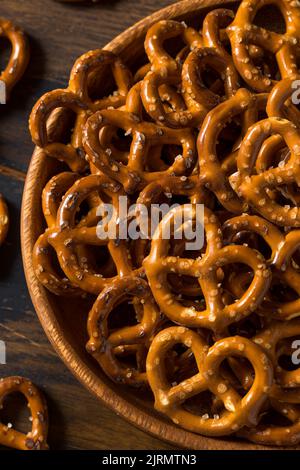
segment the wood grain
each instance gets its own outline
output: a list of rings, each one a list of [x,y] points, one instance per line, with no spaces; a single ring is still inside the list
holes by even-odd
[[[7,199],[12,221],[7,241],[0,251],[0,339],[7,343],[7,365],[0,365],[0,376],[20,374],[31,377],[46,393],[50,410],[50,432],[49,441],[52,449],[169,449],[168,445],[140,431],[115,414],[83,388],[64,365],[49,343],[36,315],[30,299],[24,277],[20,252],[19,229],[20,206],[23,189],[22,175],[27,169],[33,149],[27,126],[29,112],[34,103],[45,91],[66,85],[69,72],[74,60],[82,53],[90,49],[103,46],[128,26],[157,9],[172,2],[153,0],[137,2],[133,0],[105,1],[91,6],[59,4],[51,0],[0,0],[0,15],[18,23],[30,35],[31,59],[26,75],[16,87],[8,104],[0,107],[0,190]],[[4,58],[0,59],[0,63],[4,64]]]

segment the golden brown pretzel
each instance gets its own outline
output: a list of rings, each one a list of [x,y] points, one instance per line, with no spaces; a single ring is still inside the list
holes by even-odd
[[[148,30],[145,41],[145,50],[152,67],[151,69],[166,78],[175,74],[179,71],[180,73],[180,66],[164,48],[164,41],[171,38],[181,36],[185,43],[192,49],[196,47],[201,47],[203,43],[201,35],[194,29],[189,27],[183,22],[179,22],[171,20],[163,20],[156,23]]]
[[[0,73],[0,82],[5,83],[5,101],[9,98],[13,88],[23,75],[28,64],[29,58],[29,47],[27,39],[24,33],[20,28],[16,26],[10,21],[0,17],[0,37],[5,37],[10,41],[12,50],[10,56],[9,61],[5,69]],[[7,235],[9,224],[9,219],[8,208],[2,195],[0,193],[0,245],[3,243]]]
[[[39,281],[49,290],[56,295],[71,296],[83,295],[84,293],[73,284],[65,277],[61,277],[61,274],[57,272],[55,260],[56,255],[48,241],[48,237],[52,230],[56,225],[57,212],[62,199],[68,189],[72,186],[79,176],[73,173],[68,172],[64,172],[52,177],[43,190],[42,201],[43,211],[48,227],[45,232],[40,235],[35,244],[32,258],[34,271]]]
[[[122,363],[115,354],[118,349],[147,343],[154,333],[160,318],[159,312],[147,283],[141,278],[132,276],[117,279],[101,292],[89,314],[87,327],[89,336],[89,340],[87,344],[87,349],[99,363],[106,374],[115,381],[119,383],[126,383],[132,385],[142,385],[148,382],[145,370],[139,370]],[[132,326],[125,326],[111,331],[108,325],[109,316],[116,306],[120,305],[131,299],[138,302],[142,311],[141,316],[137,318],[137,324]],[[120,312],[119,315],[124,314],[124,312]]]
[[[262,305],[262,314],[263,314],[282,320],[289,320],[299,315],[300,301],[300,290],[299,286],[300,280],[300,271],[293,264],[292,257],[300,245],[300,233],[299,229],[284,236],[279,229],[268,221],[258,216],[253,216],[245,214],[241,216],[229,219],[225,222],[222,229],[224,236],[229,243],[235,240],[235,236],[242,232],[246,232],[255,233],[261,237],[271,249],[271,256],[267,263],[271,268],[273,275],[272,284],[275,280],[275,285],[279,281],[285,285],[290,287],[297,295],[296,299],[288,301],[283,299],[280,302],[273,299],[267,295],[266,300]]]
[[[294,124],[287,120],[280,118],[271,117],[254,124],[248,131],[241,145],[237,159],[238,173],[230,176],[231,184],[237,194],[245,199],[255,210],[261,214],[267,219],[276,223],[281,226],[296,227],[300,226],[300,213],[298,207],[283,206],[271,198],[268,193],[268,189],[275,189],[280,186],[294,183],[298,184],[300,180],[299,163],[300,147],[299,143],[300,139],[300,132]],[[277,167],[268,169],[259,174],[254,174],[254,169],[262,144],[271,136],[279,134],[285,142],[290,151],[290,157],[287,161],[280,162]]]
[[[19,377],[0,378],[0,402],[2,406],[5,398],[9,395],[16,392],[21,393],[27,400],[32,419],[32,430],[26,435],[16,430],[10,425],[5,425],[0,422],[0,444],[9,447],[21,450],[44,450],[48,448],[47,442],[48,424],[47,406],[43,397],[37,388],[27,379]]]
[[[145,259],[144,265],[151,289],[156,300],[165,315],[176,323],[192,327],[202,327],[210,329],[219,334],[230,324],[250,315],[260,305],[271,282],[271,274],[262,255],[244,246],[222,246],[222,234],[215,216],[206,208],[204,214],[204,223],[207,243],[206,252],[196,259],[179,258],[168,255],[170,241],[164,238],[164,232],[168,226],[173,224],[176,216],[184,214],[188,214],[192,220],[195,216],[195,209],[189,207],[179,206],[165,216],[159,225],[152,239],[150,255]],[[240,299],[233,303],[225,305],[222,296],[222,290],[219,286],[217,270],[231,263],[239,263],[246,264],[253,271],[254,276],[248,288]],[[184,306],[171,291],[167,278],[169,273],[173,273],[190,276],[198,279],[206,304],[203,310],[193,306]]]
[[[37,102],[32,111],[29,122],[29,126],[33,142],[37,145],[43,148],[48,155],[66,162],[73,171],[83,171],[85,168],[85,155],[82,146],[82,130],[86,120],[90,113],[108,106],[118,107],[125,103],[125,98],[131,83],[131,75],[129,71],[122,61],[111,52],[99,49],[87,53],[80,57],[75,63],[72,69],[68,88],[56,90],[47,93],[41,98]],[[70,144],[65,144],[49,141],[47,130],[47,122],[50,115],[53,111],[60,107],[73,111],[77,117],[74,130]],[[95,73],[103,74],[106,67],[111,67],[117,88],[114,94],[104,98],[93,101],[90,95],[90,88],[97,87],[97,81],[95,84]]]
[[[66,193],[58,211],[56,225],[48,234],[48,242],[56,251],[61,268],[71,283],[86,292],[98,295],[105,286],[107,282],[113,280],[105,278],[98,266],[89,263],[89,259],[83,259],[77,248],[82,245],[99,246],[107,246],[116,268],[120,277],[131,274],[133,270],[132,262],[129,256],[126,240],[119,240],[117,232],[116,238],[100,237],[98,230],[98,224],[102,216],[97,214],[98,207],[91,209],[91,217],[83,218],[77,225],[76,220],[76,214],[81,204],[93,193],[98,192],[102,204],[108,197],[115,210],[112,220],[116,220],[118,216],[118,202],[120,195],[124,195],[119,184],[101,175],[89,175],[78,180]]]
[[[277,362],[281,355],[285,350],[287,343],[285,343],[285,348],[281,349],[280,345],[284,340],[290,343],[287,353],[292,359],[292,355],[299,346],[300,326],[299,319],[286,322],[272,322],[269,324],[253,338],[254,342],[263,348],[273,364],[275,380],[269,392],[270,398],[270,408],[264,417],[264,424],[259,424],[256,429],[242,430],[238,433],[243,437],[255,442],[267,445],[296,445],[299,441],[300,420],[299,411],[300,381],[300,372],[298,367],[293,370],[286,370]],[[285,420],[285,424],[272,424],[272,413],[275,409]],[[252,383],[251,372],[247,373],[244,369],[248,385]],[[299,338],[295,349],[293,342],[295,338]]]
[[[6,87],[6,99],[8,99],[13,88],[23,75],[28,64],[29,58],[29,45],[26,37],[24,33],[20,28],[16,26],[10,21],[0,17],[0,36],[8,38],[11,44],[12,49],[9,61],[4,71],[0,75],[0,81],[4,82]]]
[[[226,174],[222,167],[217,155],[217,142],[220,134],[224,127],[237,115],[242,115],[243,123],[242,133],[246,132],[248,127],[254,122],[256,115],[256,99],[247,89],[239,89],[235,95],[208,113],[204,121],[198,136],[197,145],[199,158],[200,178],[204,185],[213,191],[222,205],[228,210],[232,212],[242,212],[247,209],[247,205],[237,197],[230,185]],[[238,150],[239,141],[234,144],[233,150]]]
[[[245,426],[256,425],[259,413],[267,397],[273,378],[272,365],[268,358],[261,348],[251,341],[242,337],[230,337],[218,341],[210,348],[200,336],[193,331],[183,327],[171,327],[160,332],[154,339],[151,345],[147,359],[147,371],[149,382],[155,397],[155,407],[167,415],[176,423],[188,430],[210,436],[218,436],[231,434]],[[165,375],[164,361],[170,349],[177,343],[182,343],[191,349],[195,357],[199,371],[197,374],[174,386],[169,385]],[[237,355],[247,358],[251,363],[254,369],[255,375],[254,384],[242,399],[237,392],[220,373],[220,365],[226,358]],[[182,405],[184,401],[206,390],[208,390],[223,402],[223,410],[221,414],[214,418],[207,413],[201,417],[185,410]]]
[[[282,79],[297,72],[296,54],[299,49],[299,44],[300,36],[299,32],[300,26],[300,18],[299,7],[296,2],[291,2],[287,0],[243,0],[240,5],[233,21],[227,28],[227,33],[231,42],[233,60],[238,71],[248,85],[255,90],[261,92],[270,90],[274,84],[274,80],[267,76],[253,63],[248,50],[248,45],[256,45],[270,52],[275,55]],[[272,4],[278,7],[285,21],[286,31],[284,34],[279,34],[272,31],[268,31],[253,24],[254,19],[259,9],[268,4]]]
[[[195,164],[196,154],[194,138],[191,129],[172,129],[165,127],[160,127],[152,123],[144,121],[140,122],[140,118],[135,114],[125,111],[107,109],[103,111],[99,111],[89,118],[86,124],[83,141],[86,152],[90,161],[102,172],[113,179],[122,183],[126,192],[132,193],[138,189],[142,189],[148,183],[164,176],[171,175],[189,175],[192,171]],[[132,135],[132,141],[129,152],[127,165],[118,162],[110,151],[102,147],[99,137],[99,133],[102,128],[109,125],[122,129]],[[165,145],[178,145],[182,147],[182,159],[177,159],[169,166],[167,170],[152,172],[147,172],[147,159],[150,158],[151,148],[155,146],[160,146]]]
[[[151,67],[143,78],[141,89],[141,95],[145,109],[156,123],[176,128],[185,127],[193,122],[200,122],[205,111],[202,103],[198,103],[195,107],[197,116],[184,106],[170,111],[165,110],[159,91],[160,87],[166,85],[176,87],[180,85],[181,79],[181,59],[174,59],[168,54],[164,48],[164,40],[174,37],[181,36],[187,45],[187,50],[191,50],[198,47],[201,47],[203,43],[201,35],[195,30],[188,27],[183,23],[170,20],[163,20],[152,26],[147,33],[145,41],[145,50],[150,61]]]
[[[291,77],[285,78],[280,81],[274,86],[269,95],[266,109],[269,117],[279,117],[283,118],[288,119],[298,126],[300,123],[300,112],[295,105],[294,107],[290,99],[293,97],[293,93],[297,92],[297,83],[299,88],[300,80],[300,75],[292,75]],[[288,106],[285,105],[288,103]]]
[[[151,69],[144,77],[142,82],[141,95],[146,111],[156,123],[178,128],[187,126],[187,125],[196,127],[201,124],[207,111],[220,102],[220,96],[205,86],[202,74],[208,66],[216,71],[225,80],[225,96],[231,96],[238,89],[238,78],[229,54],[224,53],[224,49],[218,43],[211,25],[212,21],[208,21],[207,28],[207,41],[208,47],[203,47],[202,38],[194,31],[177,22],[171,21],[158,22],[148,31],[145,43],[145,48],[151,64]],[[190,52],[184,60],[181,73],[179,62],[166,53],[163,47],[163,40],[182,33],[185,40],[189,45]],[[172,111],[165,110],[159,92],[160,87],[167,84],[176,87],[181,83],[182,95],[185,102],[185,107],[176,108]],[[221,14],[219,20],[222,24]]]
[[[281,402],[276,400],[272,400],[270,412],[266,414],[269,419],[271,424],[263,424],[251,429],[244,429],[239,432],[238,435],[258,444],[274,446],[293,446],[299,444],[300,422],[300,411],[299,406]],[[285,421],[288,419],[289,425],[282,426],[272,423],[272,415],[275,410]]]

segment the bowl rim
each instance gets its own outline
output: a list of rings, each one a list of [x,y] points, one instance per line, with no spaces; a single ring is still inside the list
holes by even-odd
[[[59,356],[77,379],[94,395],[103,402],[118,415],[122,416],[126,421],[157,438],[165,441],[180,448],[204,450],[266,450],[271,448],[229,438],[224,439],[207,437],[190,432],[178,427],[170,421],[166,421],[141,409],[118,394],[88,367],[78,355],[65,336],[57,320],[49,299],[49,294],[46,290],[38,281],[34,273],[32,262],[32,252],[35,241],[33,230],[35,216],[37,212],[33,204],[41,194],[41,190],[36,182],[41,180],[44,168],[43,161],[47,158],[42,149],[36,147],[32,156],[27,175],[23,194],[21,212],[21,243],[24,271],[29,292],[39,320],[51,344]],[[103,48],[120,54],[136,37],[145,34],[150,25],[159,20],[176,18],[208,8],[238,4],[238,0],[183,0],[157,11],[141,20],[121,33]]]

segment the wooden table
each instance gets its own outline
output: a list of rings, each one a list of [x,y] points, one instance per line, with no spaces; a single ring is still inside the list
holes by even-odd
[[[18,374],[30,377],[45,393],[49,404],[50,418],[50,431],[49,442],[52,449],[170,449],[168,445],[149,436],[128,424],[94,398],[77,382],[52,349],[39,323],[29,297],[23,273],[19,239],[19,221],[23,182],[33,149],[27,126],[29,113],[36,100],[46,91],[66,86],[71,67],[77,57],[87,50],[102,47],[120,32],[143,17],[172,2],[164,0],[103,0],[96,4],[84,5],[61,4],[51,0],[0,0],[0,15],[18,23],[29,35],[31,47],[31,60],[25,76],[15,89],[9,103],[0,107],[0,190],[8,201],[11,217],[11,225],[7,241],[0,251],[0,340],[5,341],[7,349],[7,365],[0,365],[0,377]],[[1,67],[5,62],[5,55],[1,54]]]

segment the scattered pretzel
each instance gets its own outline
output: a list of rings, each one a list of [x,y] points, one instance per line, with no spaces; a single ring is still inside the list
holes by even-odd
[[[3,244],[6,238],[8,232],[9,224],[9,215],[7,206],[5,201],[2,195],[0,193],[0,246]]]
[[[8,378],[0,379],[0,400],[2,407],[5,397],[13,393],[18,392],[22,394],[27,400],[32,419],[32,430],[26,435],[14,429],[11,424],[5,425],[1,422],[0,427],[0,444],[9,447],[21,450],[44,450],[48,449],[47,443],[48,423],[47,407],[43,397],[37,388],[27,379],[20,377],[10,377]]]
[[[18,27],[14,25],[11,21],[1,18],[0,21],[0,36],[8,38],[12,46],[12,51],[7,66],[0,76],[0,81],[4,82],[6,91],[6,99],[8,99],[13,88],[23,75],[27,66],[29,59],[29,47],[27,39],[23,31]]]
[[[5,69],[0,73],[0,83],[5,85],[4,92],[4,103],[8,100],[11,94],[13,88],[22,77],[28,64],[29,58],[29,47],[27,39],[23,31],[10,21],[0,17],[0,37],[5,37],[10,41],[12,49],[8,63]],[[0,193],[0,245],[2,245],[7,235],[9,224],[9,219],[8,208],[2,195]]]

